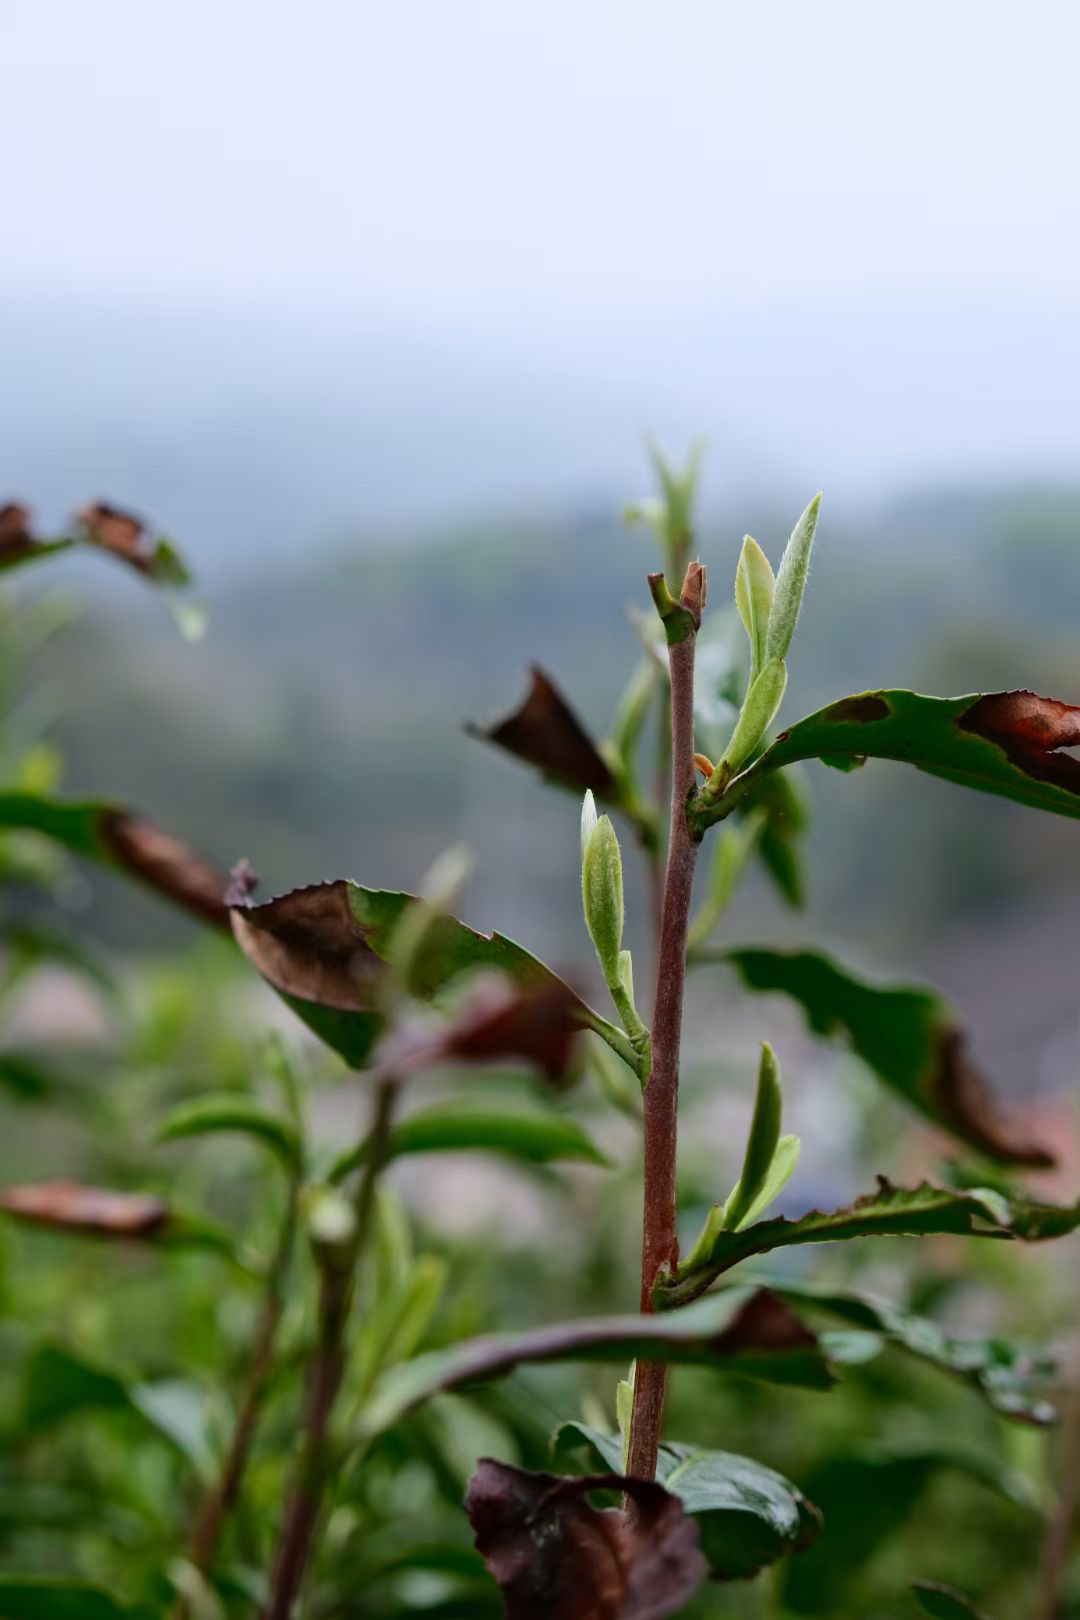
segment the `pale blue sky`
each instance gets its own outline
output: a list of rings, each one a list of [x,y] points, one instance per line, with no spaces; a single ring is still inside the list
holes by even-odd
[[[1078,291],[1080,220],[1076,191],[1080,9],[1069,0],[909,0],[902,6],[838,0],[642,4],[640,0],[381,0],[188,0],[182,7],[123,0],[1,0],[3,77],[0,132],[6,174],[4,280],[178,293],[375,301],[405,312],[559,304],[579,314],[602,302],[635,308],[800,296],[996,294],[1073,299]]]
[[[614,502],[640,481],[640,432],[711,438],[717,489],[766,488],[791,501],[823,483],[839,504],[926,482],[1076,476],[1080,432],[1080,209],[1078,202],[1080,7],[1071,0],[752,0],[544,0],[185,0],[0,0],[0,166],[5,247],[0,259],[0,347],[18,384],[0,403],[0,483],[64,505],[94,468],[117,489],[203,525],[193,490],[206,487],[208,526],[223,505],[195,429],[212,423],[215,452],[233,479],[228,522],[258,466],[268,509],[286,498],[274,481],[288,474],[297,512],[318,487],[317,528],[345,527],[360,513],[406,522],[585,497]],[[296,420],[263,424],[267,408]]]

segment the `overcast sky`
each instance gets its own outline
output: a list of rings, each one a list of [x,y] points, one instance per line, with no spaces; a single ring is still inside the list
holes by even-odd
[[[826,483],[842,497],[931,478],[1075,474],[1080,430],[1080,208],[1078,204],[1080,5],[1066,0],[909,0],[893,6],[858,0],[544,0],[184,0],[0,0],[0,179],[5,248],[0,258],[0,339],[47,401],[40,426],[27,395],[13,392],[1,421],[16,474],[58,453],[53,407],[94,383],[95,437],[76,423],[64,443],[141,494],[142,450],[132,473],[120,459],[127,427],[102,427],[101,400],[172,392],[176,418],[142,422],[163,444],[244,376],[266,401],[288,396],[303,366],[310,427],[326,377],[378,385],[373,398],[325,407],[326,445],[354,442],[391,394],[379,466],[399,455],[415,476],[395,482],[405,516],[410,484],[430,502],[533,501],[537,491],[622,485],[645,426],[713,435],[760,480]],[[213,336],[164,338],[167,316],[196,309],[243,312],[271,333],[228,356]],[[469,448],[498,417],[508,440],[503,486]],[[73,329],[23,316],[25,299],[61,301]],[[422,452],[438,438],[462,482],[452,490]],[[469,388],[470,430],[454,440],[455,398]],[[560,420],[566,396],[592,402],[588,421]],[[381,322],[388,343],[375,355],[365,335]],[[531,481],[515,470],[535,443]]]
[[[639,0],[382,0],[190,0],[178,7],[133,0],[0,0],[5,87],[0,112],[5,178],[3,279],[189,295],[375,301],[401,311],[560,305],[585,314],[602,301],[636,308],[813,295],[1075,297],[1077,293],[1080,9],[1070,0],[907,0],[901,7],[840,0],[644,4]]]

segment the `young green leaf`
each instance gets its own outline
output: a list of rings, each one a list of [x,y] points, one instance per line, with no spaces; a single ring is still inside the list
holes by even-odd
[[[808,1547],[821,1531],[821,1516],[804,1495],[779,1473],[747,1457],[670,1442],[660,1445],[656,1479],[681,1500],[684,1511],[698,1522],[702,1546],[713,1580],[747,1580],[778,1560]],[[585,1445],[608,1467],[617,1467],[622,1442],[577,1421],[559,1425],[552,1442],[556,1456]]]
[[[751,652],[751,682],[756,679],[766,660],[766,641],[775,585],[772,567],[757,541],[747,534],[744,539],[736,572],[735,589],[736,606],[749,640]]]
[[[724,1211],[724,1229],[736,1230],[742,1225],[758,1199],[773,1162],[779,1141],[782,1116],[782,1095],[778,1064],[772,1048],[764,1042],[760,1061],[754,1110],[740,1178],[727,1199]]]
[[[755,750],[768,729],[780,706],[786,689],[787,675],[786,667],[782,660],[769,660],[763,667],[748,691],[730,740],[725,750],[722,767],[725,777],[737,771]],[[710,791],[718,773],[714,773],[714,777],[707,786]]]
[[[293,1124],[250,1098],[234,1092],[207,1095],[180,1105],[169,1114],[158,1130],[157,1139],[162,1142],[220,1133],[244,1134],[259,1140],[276,1154],[287,1168],[295,1168],[299,1162],[300,1144],[298,1132]]]
[[[728,962],[752,991],[784,993],[801,1007],[811,1030],[822,1036],[845,1036],[856,1053],[884,1083],[939,1126],[988,1157],[1000,1162],[1046,1168],[1055,1162],[1049,1151],[1020,1132],[1001,1112],[984,1077],[966,1053],[966,1037],[956,1026],[947,1004],[935,993],[921,987],[874,985],[816,950],[743,949],[710,953],[699,951],[696,959]]]
[[[914,1188],[899,1188],[880,1177],[878,1191],[857,1200],[854,1204],[831,1212],[814,1211],[796,1220],[776,1218],[735,1230],[715,1233],[710,1251],[696,1253],[678,1268],[673,1278],[659,1283],[654,1295],[659,1308],[667,1309],[697,1298],[716,1278],[749,1257],[787,1246],[878,1236],[914,1236],[951,1233],[998,1240],[1043,1241],[1065,1235],[1080,1227],[1080,1202],[1067,1206],[1046,1205],[1024,1197],[1006,1198],[992,1189],[972,1189],[962,1192],[924,1182]]]
[[[763,661],[784,661],[792,641],[805,589],[812,544],[817,524],[822,496],[817,494],[801,515],[790,537],[777,574],[766,638]]]

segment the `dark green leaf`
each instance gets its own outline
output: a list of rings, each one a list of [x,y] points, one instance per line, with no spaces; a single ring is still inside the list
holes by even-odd
[[[140,815],[101,801],[63,801],[28,792],[0,792],[0,826],[38,832],[81,856],[122,871],[191,912],[201,920],[227,930],[230,922],[223,898],[227,879],[202,857]]]
[[[714,1577],[727,1580],[746,1579],[781,1558],[808,1546],[821,1530],[820,1516],[797,1488],[777,1472],[744,1456],[667,1442],[660,1447],[656,1477],[665,1488],[680,1498],[684,1511],[698,1521],[702,1549]],[[607,1467],[619,1472],[622,1467],[622,1443],[620,1437],[607,1435],[576,1421],[561,1425],[552,1440],[556,1453],[588,1444]]]
[[[998,1413],[1041,1425],[1055,1421],[1054,1407],[1031,1391],[1038,1366],[1045,1377],[1046,1352],[1035,1355],[1027,1348],[999,1338],[960,1339],[945,1332],[937,1323],[866,1294],[785,1284],[776,1290],[794,1306],[814,1308],[839,1319],[876,1340],[882,1348],[888,1342],[972,1384]],[[829,1333],[822,1336],[835,1360],[846,1360]]]
[[[391,1135],[387,1156],[394,1158],[417,1153],[476,1150],[494,1152],[520,1162],[537,1165],[577,1160],[606,1166],[609,1162],[576,1122],[554,1112],[537,1109],[488,1106],[460,1099],[419,1110],[401,1122]],[[340,1181],[363,1161],[363,1145],[338,1159],[329,1177]]]
[[[912,1591],[922,1610],[936,1620],[986,1620],[985,1616],[958,1592],[951,1588],[930,1582],[917,1581],[912,1584]]]
[[[275,1152],[288,1167],[294,1167],[299,1159],[300,1145],[297,1131],[293,1124],[250,1098],[235,1092],[209,1095],[179,1106],[170,1113],[157,1133],[158,1141],[169,1141],[222,1132],[245,1134],[258,1139]]]
[[[864,1453],[831,1457],[812,1471],[805,1487],[824,1515],[826,1531],[809,1554],[787,1566],[783,1596],[784,1608],[790,1612],[831,1617],[846,1606],[849,1584],[895,1530],[901,1527],[936,1475],[946,1470],[965,1476],[1030,1511],[1033,1506],[1024,1480],[988,1458],[944,1449],[924,1449],[907,1452]]]
[[[998,1161],[1042,1168],[1054,1164],[1049,1151],[1023,1137],[998,1111],[982,1075],[965,1053],[965,1038],[954,1023],[942,998],[922,987],[876,985],[863,980],[822,953],[810,950],[737,949],[723,952],[698,952],[698,959],[729,962],[750,989],[786,994],[800,1004],[811,1030],[823,1036],[844,1035],[860,1058],[889,1086],[914,1107],[962,1141]]]
[[[771,747],[733,784],[721,804],[702,813],[702,826],[723,817],[744,790],[761,777],[799,760],[828,756],[831,764],[876,757],[904,762],[947,780],[1068,817],[1080,817],[1080,761],[1064,751],[1080,743],[1080,708],[1024,690],[947,699],[920,695],[906,690],[876,690],[839,700],[780,733]]]
[[[951,1233],[1004,1240],[1040,1241],[1067,1234],[1080,1226],[1080,1202],[1070,1206],[1049,1206],[1024,1198],[1005,1198],[990,1188],[962,1192],[925,1182],[914,1188],[898,1188],[879,1177],[879,1189],[847,1207],[830,1212],[814,1211],[796,1220],[777,1218],[760,1222],[736,1232],[717,1232],[710,1252],[697,1258],[693,1267],[680,1268],[672,1280],[658,1285],[654,1296],[663,1309],[695,1299],[717,1277],[750,1256],[789,1246],[876,1236],[914,1236]]]
[[[175,1379],[149,1383],[127,1380],[56,1345],[44,1344],[32,1351],[25,1369],[18,1428],[22,1435],[37,1433],[75,1414],[90,1411],[110,1411],[137,1416],[182,1453],[205,1478],[213,1462],[207,1438],[205,1401],[196,1386]]]
[[[385,1025],[383,991],[395,929],[413,897],[405,893],[368,889],[351,881],[340,880],[293,891],[259,905],[235,901],[232,924],[239,944],[255,967],[312,1030],[354,1067],[363,1067]],[[519,987],[536,991],[557,991],[570,999],[576,1024],[602,1034],[635,1069],[638,1061],[626,1038],[579,999],[553,972],[519,945],[497,933],[482,935],[450,915],[435,918],[425,933],[422,951],[411,967],[414,993],[430,998],[465,972],[488,971],[503,974]]]
[[[144,1611],[136,1611],[121,1603],[102,1589],[77,1580],[39,1576],[0,1575],[0,1620],[149,1620]]]
[[[554,1325],[517,1334],[499,1334],[454,1345],[393,1368],[381,1378],[362,1420],[365,1433],[376,1433],[394,1424],[403,1414],[442,1390],[501,1377],[520,1364],[564,1360],[619,1362],[640,1355],[692,1363],[719,1361],[735,1372],[815,1388],[828,1388],[833,1379],[813,1335],[767,1289],[733,1288],[719,1293],[687,1310],[650,1316],[612,1316]]]

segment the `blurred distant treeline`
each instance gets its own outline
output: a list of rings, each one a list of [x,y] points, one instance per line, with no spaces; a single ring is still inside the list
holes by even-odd
[[[67,759],[66,788],[131,801],[226,864],[246,854],[263,875],[266,892],[345,871],[379,886],[409,886],[448,841],[464,838],[479,856],[470,903],[474,921],[514,932],[565,960],[582,954],[574,934],[577,806],[556,791],[537,792],[521,771],[462,733],[465,719],[492,720],[519,701],[531,660],[543,663],[590,725],[601,734],[635,658],[621,603],[644,606],[651,545],[612,515],[538,526],[513,522],[387,544],[368,534],[314,551],[299,536],[292,556],[213,588],[207,638],[189,647],[131,583],[78,569],[26,579],[26,590],[69,593],[80,612],[37,658],[28,677]],[[893,505],[864,533],[840,528],[825,510],[782,722],[853,690],[897,684],[942,694],[1025,685],[1080,702],[1080,489],[931,494]],[[1080,881],[1073,827],[878,764],[844,780],[818,767],[807,773],[823,876],[809,892],[814,927],[913,964],[952,931],[1057,904]],[[710,569],[710,609],[725,608],[744,529],[778,556],[789,524],[765,505],[704,522],[700,550]],[[93,878],[94,926],[111,941],[166,942],[173,920],[107,880]],[[737,918],[741,932],[792,930],[770,896],[752,888]]]

